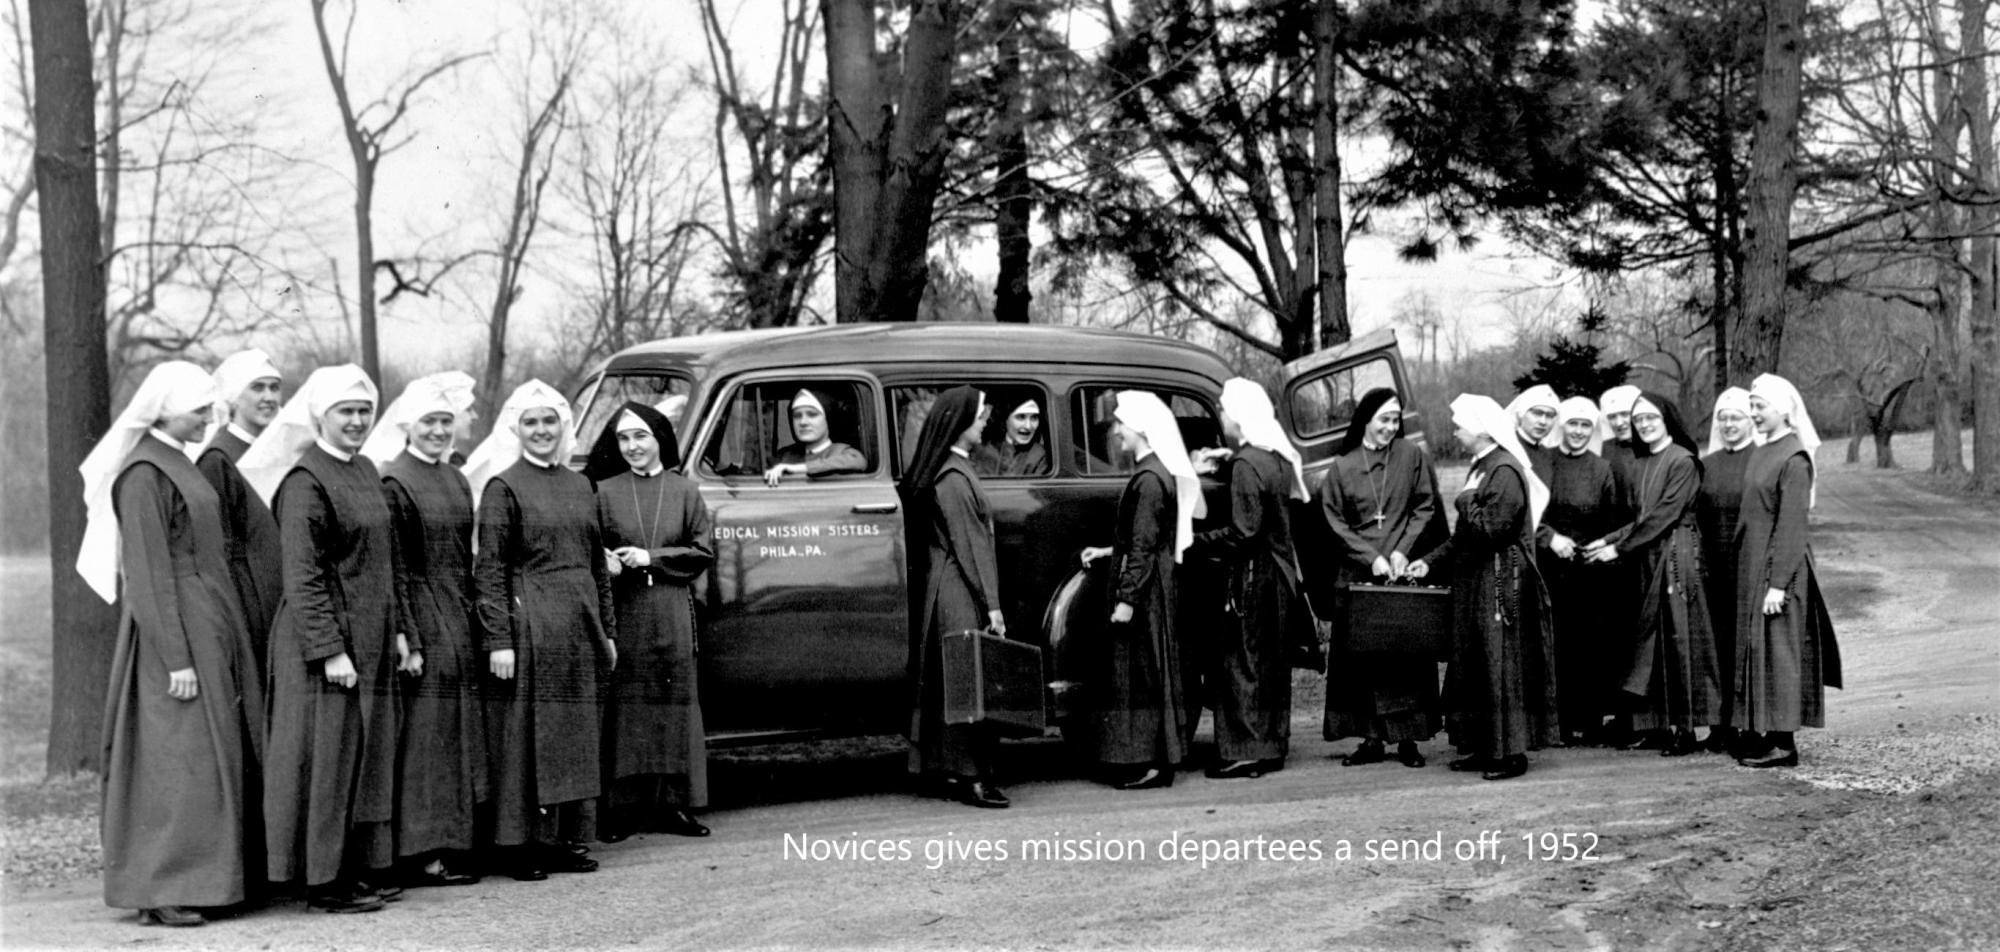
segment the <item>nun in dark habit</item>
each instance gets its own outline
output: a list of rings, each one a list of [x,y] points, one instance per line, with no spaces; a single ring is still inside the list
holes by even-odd
[[[696,626],[694,581],[714,564],[711,517],[695,484],[673,470],[681,461],[675,431],[667,417],[650,406],[628,401],[618,409],[594,443],[584,472],[596,485],[597,515],[607,549],[623,656],[606,689],[603,817],[599,838],[613,843],[636,832],[659,832],[699,837],[711,832],[689,812],[707,806],[706,748],[696,678]]]
[[[1721,711],[1714,631],[1706,594],[1706,571],[1695,510],[1703,476],[1694,445],[1672,401],[1647,391],[1634,402],[1632,420],[1634,458],[1631,471],[1635,516],[1631,522],[1584,546],[1584,557],[1595,564],[1624,560],[1636,566],[1640,589],[1633,648],[1623,689],[1639,701],[1631,723],[1642,736],[1632,747],[1661,750],[1664,756],[1683,756],[1698,749],[1693,729],[1717,724]]]
[[[275,417],[281,406],[282,373],[262,350],[252,349],[233,354],[218,365],[214,375],[220,402],[226,406],[227,422],[217,428],[196,457],[196,464],[218,495],[229,551],[232,578],[240,596],[258,662],[258,677],[265,677],[269,631],[282,593],[282,550],[276,520],[268,505],[250,486],[235,463]]]
[[[379,474],[370,460],[358,454],[375,420],[377,388],[360,367],[351,364],[316,370],[240,460],[242,470],[261,494],[276,489],[274,503],[283,549],[284,595],[271,638],[271,718],[264,792],[269,877],[273,884],[303,880],[311,906],[331,912],[372,912],[401,890],[383,885],[395,860],[396,760],[400,732],[396,677],[422,647],[419,633],[398,631],[393,529]]]
[[[998,739],[979,724],[945,724],[941,638],[955,632],[981,628],[1005,635],[990,507],[971,463],[971,454],[979,447],[988,412],[981,392],[961,385],[940,395],[925,418],[910,465],[900,488],[910,510],[912,551],[922,551],[922,607],[913,620],[909,669],[914,691],[910,736],[912,769],[932,793],[978,808],[1006,808],[1011,803],[991,778]]]
[[[1737,551],[1741,541],[1740,512],[1746,471],[1756,439],[1748,390],[1731,386],[1718,396],[1712,411],[1707,453],[1701,457],[1703,478],[1696,512],[1708,567],[1708,594],[1717,645],[1718,679],[1722,687],[1721,717],[1704,746],[1714,752],[1734,752],[1733,699],[1735,652]]]
[[[1339,562],[1332,603],[1337,626],[1327,668],[1327,698],[1322,730],[1327,740],[1357,735],[1363,742],[1341,762],[1349,767],[1385,761],[1387,742],[1396,742],[1398,761],[1412,768],[1426,765],[1417,744],[1434,736],[1440,725],[1437,664],[1428,658],[1346,652],[1341,632],[1347,627],[1349,587],[1358,582],[1383,582],[1402,577],[1410,563],[1424,558],[1448,537],[1447,523],[1440,509],[1434,467],[1425,452],[1402,437],[1402,406],[1394,391],[1380,387],[1365,394],[1356,406],[1337,456],[1319,489],[1319,510],[1334,537]]]
[[[1605,718],[1625,709],[1621,686],[1631,656],[1614,648],[1626,642],[1605,637],[1609,620],[1623,621],[1624,600],[1608,597],[1624,577],[1622,567],[1584,560],[1582,546],[1613,531],[1623,522],[1616,481],[1609,463],[1599,456],[1603,423],[1596,405],[1585,397],[1572,397],[1559,404],[1558,429],[1561,441],[1549,459],[1550,500],[1538,531],[1538,557],[1554,613],[1561,724],[1567,743],[1595,743],[1603,738]]]
[[[789,407],[790,424],[795,442],[779,449],[775,463],[763,473],[767,484],[775,487],[786,475],[816,477],[867,472],[867,457],[850,445],[833,440],[824,400],[817,392],[802,388],[794,396]]]
[[[1105,556],[1114,556],[1110,624],[1103,629],[1091,675],[1097,759],[1111,770],[1114,786],[1128,790],[1170,786],[1186,751],[1184,740],[1191,714],[1184,691],[1174,617],[1176,568],[1193,538],[1192,523],[1204,510],[1199,478],[1186,451],[1175,416],[1155,394],[1130,389],[1117,394],[1115,434],[1138,462],[1120,497],[1114,546],[1086,548],[1081,555],[1085,565]]]
[[[129,404],[81,465],[89,518],[76,569],[100,597],[121,604],[105,712],[101,823],[105,904],[138,910],[140,925],[201,926],[203,909],[239,904],[254,895],[264,879],[259,768],[264,732],[264,702],[260,680],[232,578],[218,497],[188,457],[207,429],[215,391],[211,377],[192,363],[172,360],[154,367]]]
[[[445,372],[414,380],[388,409],[362,452],[379,463],[394,533],[400,626],[422,645],[413,652],[404,681],[396,822],[398,859],[404,866],[402,883],[414,886],[468,885],[480,881],[469,869],[478,813],[491,798],[481,687],[484,668],[473,631],[471,572],[474,510],[468,479],[450,463],[459,419],[471,411],[474,381],[464,372]]]
[[[1290,504],[1308,499],[1301,474],[1299,454],[1280,427],[1268,395],[1253,381],[1237,377],[1224,383],[1221,422],[1225,435],[1237,444],[1224,477],[1231,490],[1229,515],[1220,527],[1197,534],[1191,553],[1220,561],[1226,571],[1223,622],[1208,663],[1213,674],[1217,762],[1205,774],[1214,779],[1254,778],[1283,768],[1288,750],[1291,703],[1291,668],[1287,654],[1287,636],[1296,620],[1293,613],[1308,610],[1301,602],[1299,573],[1290,525]]]
[[[475,603],[490,680],[484,685],[493,789],[493,845],[499,849],[497,868],[516,880],[540,880],[550,872],[589,873],[599,866],[580,843],[595,836],[595,801],[601,793],[602,667],[616,669],[617,657],[614,599],[594,492],[588,478],[566,467],[573,439],[570,403],[557,391],[537,379],[517,387],[495,418],[495,429],[469,459],[466,469],[476,494],[478,547],[473,569]]]

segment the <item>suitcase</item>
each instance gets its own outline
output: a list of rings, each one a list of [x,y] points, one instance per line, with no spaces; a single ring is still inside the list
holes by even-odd
[[[941,662],[943,682],[943,720],[948,724],[983,724],[1004,737],[1042,737],[1046,724],[1042,654],[1040,647],[983,631],[968,630],[944,635],[941,640]]]
[[[1453,621],[1451,588],[1435,586],[1357,583],[1350,586],[1344,645],[1347,652],[1411,655],[1442,661],[1450,661]]]

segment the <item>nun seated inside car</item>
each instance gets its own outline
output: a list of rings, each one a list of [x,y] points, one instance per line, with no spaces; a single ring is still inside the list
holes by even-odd
[[[711,439],[702,464],[711,473],[723,476],[759,474],[769,487],[836,476],[865,474],[875,471],[875,412],[867,388],[842,380],[789,381],[751,385],[740,389],[725,410],[718,438]]]

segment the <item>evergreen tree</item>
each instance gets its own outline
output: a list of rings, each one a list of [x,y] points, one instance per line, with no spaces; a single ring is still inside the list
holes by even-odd
[[[1582,396],[1594,401],[1607,389],[1625,383],[1631,371],[1629,361],[1602,364],[1603,349],[1591,340],[1608,324],[1608,315],[1594,305],[1577,317],[1579,335],[1573,338],[1564,334],[1550,340],[1548,350],[1536,356],[1534,368],[1513,380],[1517,392],[1538,384],[1548,384],[1563,398]]]

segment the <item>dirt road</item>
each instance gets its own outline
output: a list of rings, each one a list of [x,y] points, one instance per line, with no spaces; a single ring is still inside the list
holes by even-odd
[[[1433,766],[1344,768],[1329,757],[1351,746],[1320,741],[1315,710],[1297,716],[1289,769],[1259,781],[1208,781],[1193,773],[1169,790],[1123,793],[1083,781],[1054,744],[1011,747],[1013,810],[977,811],[903,794],[895,752],[863,743],[820,749],[815,760],[775,751],[718,758],[710,840],[652,836],[598,848],[599,874],[415,893],[375,916],[321,916],[292,905],[184,932],[140,929],[101,903],[95,881],[7,896],[3,935],[7,947],[285,948],[547,948],[602,947],[1616,949],[1732,948],[1783,944],[1846,910],[1883,928],[1855,948],[1985,947],[2000,941],[1991,889],[1977,886],[2000,826],[1990,808],[1976,818],[1952,792],[2000,768],[2000,514],[1929,494],[1907,475],[1828,466],[1814,518],[1814,546],[1842,644],[1849,687],[1830,694],[1830,729],[1800,735],[1805,766],[1795,771],[1748,771],[1712,754],[1683,759],[1596,750],[1542,751],[1526,778],[1498,784],[1444,770],[1444,745],[1427,747]],[[1969,874],[1921,883],[1922,901],[1956,911],[1939,923],[1890,891],[1901,851],[1957,844]],[[1030,856],[1038,841],[1096,854],[1090,859]],[[1796,878],[1818,864],[1840,864],[1831,875]],[[1914,815],[1919,827],[1877,836]]]

